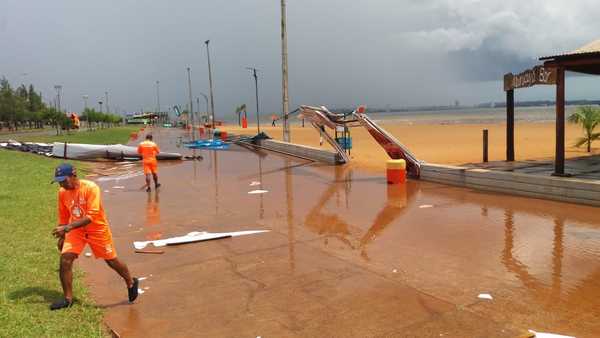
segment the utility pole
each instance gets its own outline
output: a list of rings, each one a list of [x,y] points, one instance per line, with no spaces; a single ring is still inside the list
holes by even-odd
[[[61,100],[61,95],[62,85],[55,85],[54,88],[56,89],[57,93],[57,110],[60,112],[62,112],[61,107],[61,103],[60,98]]]
[[[197,122],[201,125],[202,123],[200,115],[199,106],[200,108],[199,98],[198,96],[196,101],[197,103],[197,116],[199,121]]]
[[[257,79],[257,69],[252,67],[248,67],[246,68],[250,70],[253,72],[253,76],[255,80],[255,85],[256,105],[256,109],[257,127],[258,133],[260,133],[260,123],[259,104],[258,94]]]
[[[288,77],[287,46],[286,18],[286,7],[285,0],[281,0],[281,29],[282,51],[282,90],[283,120],[283,141],[287,142],[291,142],[288,120],[289,107],[288,88]]]
[[[192,92],[191,83],[191,78],[190,67],[187,67],[188,80],[189,96],[189,114],[191,121],[191,137],[193,142],[195,139],[194,124],[194,120],[193,115],[194,117],[193,104]]]
[[[211,121],[212,129],[215,129],[215,123],[214,108],[214,104],[213,89],[212,80],[211,65],[210,60],[209,45],[210,39],[205,41],[207,52],[208,65],[209,77],[210,99],[211,107],[211,115],[212,123]]]
[[[105,91],[105,100],[106,106],[105,104],[106,110],[107,111],[105,112],[110,113],[109,107],[108,92],[109,91]]]
[[[157,114],[161,115],[160,114],[160,104],[159,87],[159,82],[157,79],[156,83],[156,87],[157,101]]]

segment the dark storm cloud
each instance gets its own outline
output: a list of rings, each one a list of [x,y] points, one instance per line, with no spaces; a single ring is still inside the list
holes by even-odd
[[[570,50],[598,37],[600,22],[595,17],[596,2],[591,0],[570,1],[542,0],[521,1],[513,0],[435,0],[413,1],[383,0],[364,1],[352,0],[288,0],[289,71],[291,107],[301,104],[321,104],[348,106],[364,103],[372,106],[445,104],[458,100],[476,103],[502,94],[499,85],[481,85],[464,81],[499,80],[506,71],[518,71],[531,65],[537,57]],[[165,2],[151,1],[29,1],[5,0],[0,3],[0,73],[14,83],[35,83],[48,101],[54,94],[53,84],[63,84],[64,103],[69,109],[80,110],[83,104],[82,94],[90,95],[90,103],[96,102],[109,90],[111,107],[129,111],[156,108],[156,80],[160,81],[162,108],[188,102],[186,66],[192,67],[193,98],[200,97],[202,111],[206,107],[199,92],[208,93],[205,40],[210,39],[215,91],[215,107],[218,116],[233,115],[234,108],[243,103],[254,108],[253,80],[246,66],[259,68],[259,91],[263,112],[270,113],[281,109],[280,2],[272,0],[240,1],[235,2],[178,0]]]

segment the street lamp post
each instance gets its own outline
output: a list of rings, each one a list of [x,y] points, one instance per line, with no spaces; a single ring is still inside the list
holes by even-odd
[[[108,92],[109,91],[105,91],[105,100],[106,106],[105,104],[106,110],[107,111],[105,112],[110,113],[109,107]]]
[[[57,109],[60,113],[61,109],[61,103],[60,98],[61,100],[61,95],[62,85],[55,85],[54,88],[56,89],[57,93]]]
[[[196,104],[197,102],[196,110],[197,108],[197,112],[196,117],[197,115],[199,125],[202,125],[202,121],[201,120],[199,108],[200,104],[199,101],[199,97],[197,97]]]
[[[191,78],[190,67],[187,67],[188,80],[189,98],[189,114],[191,121],[191,137],[193,142],[195,139],[194,124],[194,120],[193,115],[194,117],[193,104],[192,92],[191,83]]]
[[[257,77],[257,69],[252,67],[248,67],[246,68],[250,70],[253,72],[253,76],[255,81],[255,85],[256,105],[256,109],[257,127],[258,133],[260,133],[260,123],[259,104],[258,94]]]
[[[98,101],[99,106],[100,108],[99,110],[102,114],[103,109],[102,111],[102,106],[103,102],[102,101]]]
[[[205,118],[207,122],[208,121],[209,107],[209,103],[207,95],[203,93],[200,93],[204,98],[206,102],[206,114]]]
[[[214,106],[214,102],[213,91],[212,80],[211,65],[210,61],[209,44],[210,40],[206,40],[205,43],[207,51],[208,66],[209,76],[210,97],[211,109],[212,129],[215,129],[215,125]]]
[[[84,110],[86,110],[88,108],[87,103],[87,99],[90,97],[87,95],[83,95],[82,98],[83,96],[84,104]]]
[[[158,113],[160,117],[160,104],[159,87],[159,82],[157,79],[156,83],[156,87],[157,101],[157,115]]]
[[[283,121],[283,140],[286,142],[291,142],[290,133],[288,119],[289,108],[288,85],[288,78],[287,45],[286,17],[286,7],[285,0],[281,0],[281,29],[282,51],[282,89]]]

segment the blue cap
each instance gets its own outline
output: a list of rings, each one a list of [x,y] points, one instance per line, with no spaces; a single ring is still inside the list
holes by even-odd
[[[75,169],[71,164],[67,163],[64,163],[56,167],[53,182],[60,182],[64,181],[67,177],[75,175],[76,173]]]

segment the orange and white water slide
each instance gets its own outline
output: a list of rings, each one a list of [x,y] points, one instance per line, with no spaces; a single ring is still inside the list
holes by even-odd
[[[378,125],[366,115],[364,106],[359,107],[350,114],[338,114],[330,112],[325,106],[317,107],[301,105],[300,108],[300,114],[310,121],[313,126],[336,151],[346,163],[350,160],[343,148],[325,131],[325,127],[335,130],[337,126],[352,127],[363,126],[371,135],[384,149],[390,158],[395,159],[404,159],[407,164],[407,173],[413,177],[419,177],[421,162],[400,142],[392,135]]]

